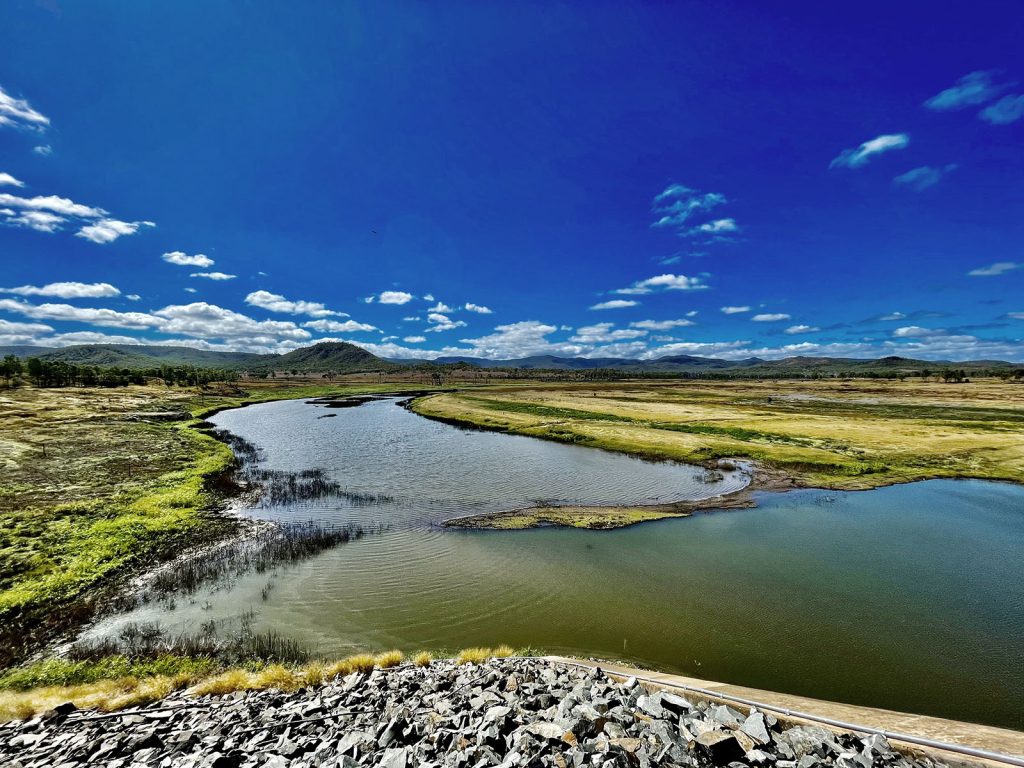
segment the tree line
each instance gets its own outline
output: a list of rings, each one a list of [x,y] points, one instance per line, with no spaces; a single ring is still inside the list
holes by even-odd
[[[235,381],[240,377],[237,371],[182,365],[178,366],[166,365],[148,368],[125,368],[113,366],[82,365],[60,361],[49,361],[32,357],[24,361],[13,355],[7,355],[0,363],[0,375],[8,386],[15,386],[25,377],[33,384],[40,387],[60,387],[83,386],[120,387],[132,384],[145,384],[154,379],[160,380],[168,386],[199,386],[214,382]]]

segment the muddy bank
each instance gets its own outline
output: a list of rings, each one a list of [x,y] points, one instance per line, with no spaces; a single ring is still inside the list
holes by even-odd
[[[615,529],[661,519],[689,517],[696,513],[753,508],[757,506],[755,494],[761,491],[784,491],[799,487],[794,479],[784,473],[763,468],[744,460],[741,465],[749,472],[750,482],[746,487],[733,493],[701,499],[650,505],[583,506],[579,505],[535,506],[500,512],[466,516],[445,521],[444,527],[462,529],[493,530],[516,530],[546,527],[570,527],[603,530]],[[716,472],[720,462],[709,462],[708,471]]]

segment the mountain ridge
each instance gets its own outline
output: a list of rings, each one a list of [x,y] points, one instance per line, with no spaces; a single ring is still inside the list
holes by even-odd
[[[953,366],[967,370],[1002,368],[1011,369],[1024,368],[1024,364],[997,360],[957,361],[929,361],[890,355],[882,358],[852,358],[797,356],[767,361],[757,357],[734,360],[686,355],[671,355],[645,360],[626,358],[591,358],[542,355],[496,360],[466,356],[443,356],[433,360],[380,358],[362,347],[348,342],[320,342],[282,354],[267,354],[206,350],[185,346],[102,344],[75,345],[59,348],[28,346],[0,346],[0,356],[11,354],[23,358],[32,357],[81,365],[108,366],[128,368],[152,368],[167,365],[187,365],[255,372],[296,371],[301,373],[394,371],[415,366],[467,366],[484,369],[556,370],[577,371],[609,369],[624,372],[650,373],[745,372],[752,375],[785,371],[921,371]]]

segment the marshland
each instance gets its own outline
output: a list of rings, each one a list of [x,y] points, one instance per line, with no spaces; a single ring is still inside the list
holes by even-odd
[[[0,611],[17,638],[0,686],[24,688],[33,683],[95,685],[100,678],[163,676],[189,685],[237,664],[251,677],[273,663],[299,666],[371,652],[509,646],[604,658],[773,690],[1021,727],[1019,638],[1024,629],[1019,592],[1024,526],[1024,412],[1020,384],[985,378],[966,384],[866,380],[776,381],[457,382],[427,393],[421,381],[363,381],[336,384],[246,381],[206,387],[45,390],[27,387],[4,392],[3,577]],[[145,413],[181,412],[178,420],[146,419]]]

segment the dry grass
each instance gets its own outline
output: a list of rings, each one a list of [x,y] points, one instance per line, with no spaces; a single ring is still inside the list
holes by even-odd
[[[401,651],[393,650],[377,655],[375,663],[378,668],[385,669],[400,665],[404,660],[404,655]]]
[[[425,667],[430,665],[434,660],[433,654],[427,651],[421,651],[413,656],[412,659],[413,664],[418,667]]]
[[[957,385],[914,379],[906,382],[877,380],[622,382],[603,384],[532,384],[516,387],[494,387],[469,393],[447,393],[422,398],[413,405],[418,413],[447,420],[662,459],[701,462],[723,457],[748,457],[781,471],[800,485],[855,489],[935,477],[967,477],[1024,481],[1024,385],[988,379]]]

